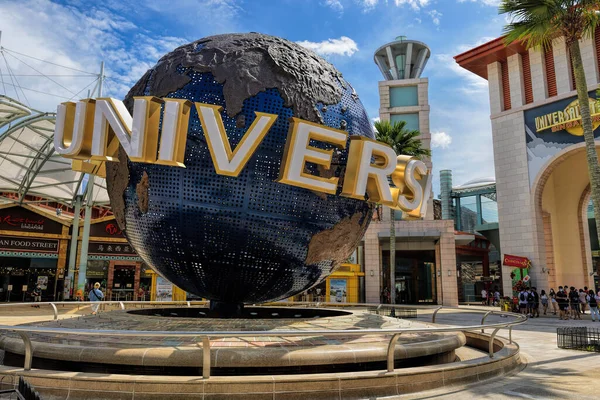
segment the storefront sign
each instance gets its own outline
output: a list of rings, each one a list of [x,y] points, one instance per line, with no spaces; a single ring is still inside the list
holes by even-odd
[[[133,248],[127,243],[121,243],[99,242],[90,242],[88,249],[88,254],[93,255],[118,256],[129,256],[127,257],[137,256]]]
[[[583,134],[582,122],[579,104],[579,100],[575,100],[568,104],[564,111],[560,110],[534,118],[535,120],[536,132],[539,132],[549,130],[552,132],[556,132],[564,130],[575,136],[582,136]],[[590,111],[594,130],[600,125],[600,109],[597,105],[596,99],[590,98],[589,101]]]
[[[87,278],[106,278],[108,273],[108,267],[109,261],[101,261],[89,260],[87,264],[86,275]]]
[[[90,236],[95,237],[111,237],[124,238],[123,234],[121,230],[118,226],[116,221],[114,219],[98,223],[92,224],[90,228]]]
[[[39,239],[15,237],[10,237],[2,236],[0,239],[0,250],[25,251],[51,253],[57,253],[59,248],[59,241],[57,240]]]
[[[81,161],[90,160],[96,163],[117,159],[120,146],[131,161],[183,167],[188,127],[193,106],[202,127],[216,173],[220,175],[238,177],[279,116],[275,114],[256,113],[256,118],[233,151],[229,142],[219,106],[180,99],[134,96],[133,114],[129,113],[123,102],[114,98],[86,99],[76,103],[68,102],[58,105],[54,138],[55,151],[65,157]],[[290,121],[290,127],[277,182],[333,195],[338,194],[338,185],[343,177],[341,196],[386,205],[404,212],[411,217],[420,218],[424,217],[431,190],[431,174],[424,162],[406,155],[397,155],[389,145],[363,136],[351,136],[345,131],[293,117]],[[319,165],[325,172],[331,168],[333,150],[324,151],[309,144],[316,141],[343,149],[348,145],[348,159],[344,177],[313,175],[305,172],[307,163]],[[86,171],[86,166],[73,162],[74,168]],[[109,142],[109,134],[115,135]]]
[[[59,223],[42,216],[31,211],[20,207],[12,207],[0,210],[0,230],[11,231],[48,233],[55,234],[62,234],[62,225]]]
[[[504,256],[503,265],[521,268],[528,268],[529,266],[529,258],[505,254]]]
[[[579,102],[576,97],[571,97],[524,111],[526,146],[530,187],[533,185],[545,164],[557,154],[572,145],[583,143],[583,132],[581,121]],[[600,104],[597,103],[595,90],[588,93],[594,131],[597,136],[600,125]]]

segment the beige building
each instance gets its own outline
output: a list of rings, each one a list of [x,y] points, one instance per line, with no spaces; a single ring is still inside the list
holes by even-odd
[[[534,286],[546,289],[566,284],[578,287],[594,287],[594,278],[597,274],[597,261],[592,257],[598,247],[592,209],[588,209],[590,190],[583,138],[571,62],[563,38],[556,39],[550,49],[525,49],[519,42],[505,47],[502,37],[454,57],[457,63],[466,69],[488,80],[496,178],[501,253],[525,257],[531,261],[530,275]],[[580,41],[593,115],[600,119],[600,110],[595,105],[595,91],[599,86],[600,31],[594,38]],[[504,266],[503,271],[504,294],[511,293],[514,282],[509,278],[514,267]]]
[[[397,210],[395,217],[396,250],[395,283],[398,303],[413,304],[420,303],[441,304],[453,306],[458,304],[454,222],[450,220],[433,220],[433,200],[430,198],[425,220],[403,221],[401,212]],[[431,137],[429,124],[428,79],[421,76],[430,54],[430,50],[425,44],[400,37],[394,41],[383,46],[375,52],[375,61],[386,80],[379,82],[380,106],[380,119],[393,122],[402,120],[407,122],[406,128],[419,130],[425,147],[430,148]],[[365,298],[366,302],[380,302],[383,288],[390,287],[390,209],[384,206],[376,219],[371,224],[364,238]],[[462,240],[472,241],[474,237],[469,235]],[[431,161],[427,159],[426,163],[431,170]]]

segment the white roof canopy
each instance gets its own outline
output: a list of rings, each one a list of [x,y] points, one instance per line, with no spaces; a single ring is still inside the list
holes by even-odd
[[[51,201],[67,204],[72,204],[75,197],[78,193],[82,193],[81,187],[84,180],[85,173],[71,171],[71,159],[66,159],[54,152],[53,135],[55,123],[55,113],[43,113],[30,108],[11,98],[0,95],[0,192],[17,194],[18,200],[5,198],[1,199],[2,202],[9,202],[28,203],[26,195],[42,197]],[[96,177],[94,181],[94,205],[108,205],[109,201],[104,178]]]

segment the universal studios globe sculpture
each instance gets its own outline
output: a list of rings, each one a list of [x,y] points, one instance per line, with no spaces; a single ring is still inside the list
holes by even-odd
[[[307,49],[283,39],[255,33],[212,36],[180,47],[159,60],[128,93],[124,102],[131,113],[134,96],[151,96],[184,99],[223,107],[222,116],[227,138],[233,150],[247,131],[259,112],[274,114],[278,117],[239,175],[234,177],[217,174],[196,109],[191,110],[185,153],[185,168],[132,162],[122,155],[120,163],[107,163],[107,184],[113,212],[131,244],[146,263],[180,288],[207,299],[218,309],[240,308],[244,304],[283,299],[299,293],[322,281],[350,256],[365,232],[372,217],[373,204],[340,196],[342,178],[335,196],[277,182],[291,117],[295,117],[345,131],[349,134],[373,138],[371,123],[355,91],[332,65]],[[347,159],[347,149],[335,149],[330,170],[307,163],[307,173],[342,177]],[[326,143],[310,143],[316,148],[334,149]]]

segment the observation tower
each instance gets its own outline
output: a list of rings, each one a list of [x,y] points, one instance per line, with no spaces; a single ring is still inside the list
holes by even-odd
[[[406,36],[398,36],[395,40],[382,46],[375,51],[374,60],[386,80],[419,79],[423,71],[431,54],[429,47],[425,44],[421,42],[413,40],[408,40]]]

